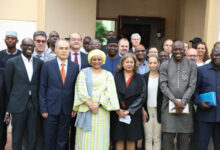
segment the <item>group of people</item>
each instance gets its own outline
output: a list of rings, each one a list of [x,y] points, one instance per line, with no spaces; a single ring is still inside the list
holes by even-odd
[[[0,51],[0,150],[4,150],[7,139],[7,126],[11,120],[12,128],[12,150],[19,150],[68,150],[107,150],[111,149],[120,150],[133,150],[137,149],[154,150],[172,150],[177,146],[177,150],[207,150],[211,138],[215,150],[220,150],[220,96],[220,42],[215,42],[209,59],[207,45],[199,38],[191,39],[192,48],[185,42],[168,39],[164,41],[163,51],[153,46],[146,49],[141,43],[141,36],[137,33],[131,34],[131,50],[128,39],[123,38],[118,41],[114,32],[109,30],[106,38],[108,43],[102,46],[98,39],[92,39],[87,35],[83,40],[79,33],[72,33],[67,39],[60,39],[59,33],[55,31],[50,32],[48,40],[45,31],[36,31],[33,35],[33,39],[29,38],[22,39],[20,50],[16,48],[18,37],[16,32],[7,30],[5,38],[7,49]],[[200,95],[213,93],[216,104],[211,105],[210,99],[203,100]]]

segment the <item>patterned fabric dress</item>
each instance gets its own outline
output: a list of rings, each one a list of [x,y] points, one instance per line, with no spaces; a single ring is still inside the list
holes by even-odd
[[[92,75],[92,95],[93,99],[92,100],[94,102],[98,102],[98,100],[101,104],[101,107],[99,107],[99,112],[96,114],[92,114],[92,126],[91,131],[85,131],[77,126],[76,131],[76,136],[75,149],[78,150],[107,150],[109,149],[110,137],[110,111],[113,110],[118,110],[119,106],[118,99],[116,91],[114,79],[111,73],[103,69],[101,75]],[[82,71],[81,71],[78,76],[76,83],[75,92],[74,106],[74,110],[78,111],[79,112],[85,112],[90,111],[88,107],[84,104],[84,102],[90,99],[91,100],[91,99],[88,93],[86,82],[86,74]]]

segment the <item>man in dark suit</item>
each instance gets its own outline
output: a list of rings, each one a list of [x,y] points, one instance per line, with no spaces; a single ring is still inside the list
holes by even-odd
[[[68,59],[72,61],[73,62],[74,62],[79,65],[79,70],[80,70],[89,66],[88,59],[88,55],[82,52],[80,52],[80,50],[82,43],[82,38],[80,34],[78,33],[72,33],[70,36],[69,40],[70,44],[70,54]]]
[[[39,107],[38,100],[38,94],[40,74],[41,67],[43,62],[39,59],[32,57],[32,54],[34,50],[34,42],[31,38],[26,38],[22,40],[21,48],[22,50],[22,55],[12,58],[7,61],[5,69],[5,81],[7,93],[9,97],[9,101],[8,103],[7,110],[12,116],[12,150],[22,150],[22,140],[24,133],[24,129],[27,128],[28,132],[28,137],[27,150],[35,150],[36,146],[37,138],[37,134],[38,112]],[[5,118],[9,118],[7,114]]]
[[[89,66],[88,59],[88,55],[82,52],[80,52],[80,50],[82,43],[82,38],[80,34],[78,33],[72,33],[69,38],[70,46],[70,54],[68,60],[72,60],[70,61],[74,62],[79,65],[79,70],[80,70]],[[75,118],[76,120],[75,116],[71,121],[71,125],[70,140],[67,141],[70,141],[70,144],[66,145],[65,150],[66,150],[70,149],[69,148],[68,149],[69,145],[71,150],[74,150],[75,142],[75,129],[76,129],[74,125],[75,123]]]
[[[58,57],[56,58],[44,63],[42,69],[41,74],[39,95],[40,111],[44,119],[44,124],[45,146],[45,150],[63,150],[67,142],[69,129],[71,118],[75,116],[75,112],[72,112],[74,95],[74,91],[75,83],[79,70],[79,66],[68,59],[70,49],[68,41],[64,40],[58,40],[56,44],[55,51]]]
[[[5,139],[7,132],[7,130],[5,130],[7,127],[7,125],[4,119],[6,111],[6,102],[7,104],[6,98],[6,94],[4,82],[4,75],[3,68],[0,68],[0,90],[1,88],[0,93],[0,150],[4,150],[5,145],[6,143],[6,139]]]
[[[214,148],[215,150],[219,150],[220,148],[220,105],[219,107],[220,101],[220,49],[216,48],[215,47],[212,51],[211,56],[211,62],[198,68],[197,81],[196,89],[194,95],[194,102],[198,107],[197,106],[196,118],[198,122],[197,121],[198,141],[198,150],[207,150],[210,139],[212,136],[214,143]],[[210,106],[208,101],[202,101],[200,95],[201,94],[208,93],[213,91],[216,95],[216,102],[217,106]]]

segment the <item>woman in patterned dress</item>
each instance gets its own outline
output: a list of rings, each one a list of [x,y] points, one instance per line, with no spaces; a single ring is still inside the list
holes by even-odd
[[[111,73],[101,68],[101,67],[105,62],[106,57],[104,53],[97,49],[92,51],[88,55],[88,60],[91,66],[82,70],[79,74],[77,78],[75,89],[74,107],[73,110],[77,111],[77,117],[75,125],[76,127],[76,139],[75,150],[108,150],[110,143],[110,137],[109,133],[110,127],[110,111],[119,109],[118,97],[117,96],[115,84],[113,76]]]

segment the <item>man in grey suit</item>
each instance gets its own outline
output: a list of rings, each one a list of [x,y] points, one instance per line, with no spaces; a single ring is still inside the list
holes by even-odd
[[[9,101],[8,103],[7,110],[12,116],[12,150],[22,150],[22,140],[24,133],[26,127],[28,135],[27,133],[28,140],[26,150],[35,150],[37,141],[37,126],[39,118],[39,114],[38,113],[39,109],[38,98],[39,82],[41,66],[42,66],[42,61],[32,56],[34,49],[34,40],[28,38],[23,39],[21,44],[22,54],[9,60],[8,61],[5,68],[5,81],[7,93],[9,97]]]
[[[189,150],[190,138],[191,133],[193,133],[193,117],[192,113],[193,111],[193,107],[191,97],[194,92],[196,84],[197,76],[197,67],[195,63],[183,57],[185,53],[184,47],[184,43],[181,41],[175,41],[172,48],[172,57],[167,61],[163,62],[160,68],[160,88],[164,95],[163,98],[161,112],[161,117],[163,137],[162,144],[164,150],[172,150],[174,147],[174,138],[178,132],[177,141],[178,145],[179,143],[180,150]],[[188,106],[188,111],[184,112],[184,108]],[[170,102],[174,106],[169,107]],[[175,113],[170,111],[175,110]]]

